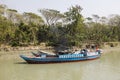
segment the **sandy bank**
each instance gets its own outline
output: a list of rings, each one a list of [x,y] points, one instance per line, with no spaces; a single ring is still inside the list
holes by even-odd
[[[112,47],[102,48],[104,54],[115,52],[120,52],[120,46],[116,47]]]
[[[34,56],[30,53],[32,52],[36,52],[39,50],[20,50],[16,51],[0,51],[0,60],[3,59],[1,60],[7,59],[8,59],[8,60],[12,58],[12,59],[17,60],[18,59],[22,59],[18,56],[21,54],[23,54],[29,56]],[[109,53],[107,54],[111,53],[115,52],[114,53],[116,52],[120,52],[120,47],[105,47],[107,48],[102,48],[103,52],[103,54],[106,54]],[[47,49],[45,50],[44,48],[44,51],[53,53],[54,49]]]

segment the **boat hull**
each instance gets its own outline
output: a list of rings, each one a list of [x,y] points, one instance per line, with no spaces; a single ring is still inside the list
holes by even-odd
[[[102,55],[99,54],[98,55],[90,56],[83,57],[69,58],[61,58],[57,57],[53,58],[49,57],[51,58],[37,58],[39,57],[31,58],[27,57],[23,55],[20,55],[20,57],[24,59],[27,63],[32,64],[39,64],[52,63],[58,63],[71,62],[75,62],[82,61],[93,60],[98,58]]]

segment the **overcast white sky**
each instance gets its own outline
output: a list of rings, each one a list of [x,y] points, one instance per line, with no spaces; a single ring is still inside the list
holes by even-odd
[[[91,16],[93,14],[98,14],[100,16],[107,16],[111,14],[120,14],[120,0],[0,0],[0,3],[5,4],[10,8],[18,10],[20,13],[27,12],[31,12],[39,14],[38,9],[44,8],[55,9],[60,11],[63,12],[67,11],[67,9],[73,5],[77,5],[76,4],[81,6],[83,9],[82,13],[84,17]]]

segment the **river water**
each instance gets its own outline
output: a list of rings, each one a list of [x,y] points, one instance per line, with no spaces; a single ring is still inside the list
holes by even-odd
[[[101,58],[95,60],[87,61],[78,62],[66,63],[48,64],[28,64],[23,60],[21,58],[3,59],[0,60],[0,80],[120,80],[120,52],[110,52],[112,53],[103,54],[101,57]]]

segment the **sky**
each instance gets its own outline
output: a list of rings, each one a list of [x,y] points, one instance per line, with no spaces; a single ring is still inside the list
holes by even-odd
[[[68,7],[69,9],[70,7],[75,5],[79,5],[83,8],[82,13],[83,16],[86,17],[90,17],[94,14],[96,14],[100,16],[109,16],[111,14],[120,14],[120,0],[0,0],[0,4],[5,4],[9,7],[7,8],[15,9],[19,12],[21,13],[26,12],[32,12],[38,14],[39,14],[38,10],[43,8],[54,9],[59,11],[63,13],[64,12],[68,11]]]

